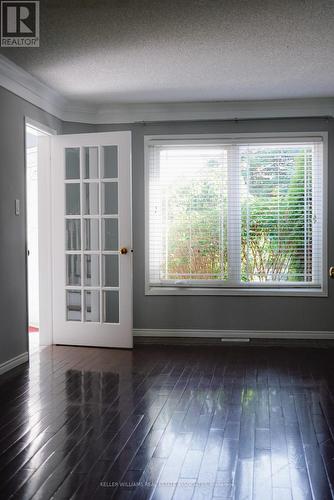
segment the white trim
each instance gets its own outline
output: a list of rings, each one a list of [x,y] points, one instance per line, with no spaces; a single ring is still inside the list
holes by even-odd
[[[7,361],[0,364],[0,375],[24,363],[28,362],[29,359],[28,352],[25,352]]]
[[[25,125],[31,129],[37,134],[35,135],[57,135],[57,130],[50,127],[30,118],[26,116],[25,119]]]
[[[52,136],[40,136],[38,143],[38,160],[37,164],[38,172],[38,229],[39,251],[39,339],[40,346],[51,345],[53,332],[52,313],[53,306],[52,301],[52,286],[53,281],[52,264],[52,255],[53,249],[51,220],[53,192],[52,186],[51,171],[50,141]]]
[[[40,133],[37,151],[38,155],[37,159],[38,179],[38,221],[39,273],[39,344],[44,346],[52,344],[52,269],[51,263],[52,255],[51,222],[51,201],[52,197],[51,182],[50,143],[50,137],[57,134],[56,130],[26,116],[25,119],[25,133],[28,127],[33,128]],[[27,317],[28,315],[28,308],[27,306]]]
[[[334,116],[334,98],[310,98],[308,99],[290,99],[235,101],[195,102],[146,103],[113,104],[108,107],[99,107],[93,122],[99,124],[108,123],[125,123],[167,121],[220,120],[275,118],[322,116]]]
[[[214,120],[249,119],[269,118],[312,117],[334,116],[334,97],[326,98],[285,99],[267,100],[195,102],[145,103],[106,103],[102,105],[88,104],[84,102],[71,101],[43,83],[22,68],[0,54],[0,85],[21,98],[62,120],[95,124],[113,124],[158,121]]]
[[[95,106],[79,105],[68,100],[59,93],[46,85],[19,66],[0,54],[0,85],[11,92],[38,107],[60,119],[64,120],[83,121],[93,119],[97,111]]]
[[[238,284],[241,280],[241,213],[240,190],[240,148],[237,144],[236,146],[227,146],[227,213],[227,249],[228,269],[229,283]]]
[[[323,197],[323,204],[322,208],[323,212],[322,229],[323,268],[323,272],[322,287],[324,296],[328,296],[328,215],[329,211],[328,196],[329,191],[328,178],[328,172],[329,168],[328,161],[328,132],[322,132],[323,142],[323,168],[322,177],[323,187],[322,191]]]
[[[334,339],[334,331],[291,331],[269,330],[213,330],[191,329],[133,329],[133,333],[134,337],[147,337],[164,338],[168,337],[177,338],[230,338],[232,339],[239,338],[243,339],[248,338],[259,338],[282,339]]]
[[[255,133],[223,134],[190,134],[144,135],[144,172],[145,194],[145,295],[228,295],[241,296],[245,295],[260,296],[285,296],[328,297],[328,276],[327,272],[328,264],[328,146],[328,132],[315,131],[311,132],[291,132]],[[194,140],[210,143],[223,143],[230,144],[248,140],[264,142],[274,140],[291,142],[295,140],[299,142],[308,141],[321,142],[323,147],[323,168],[322,175],[323,187],[322,197],[323,203],[322,212],[322,281],[321,286],[305,287],[300,286],[290,287],[279,286],[267,287],[254,285],[247,287],[231,286],[231,282],[225,286],[221,284],[215,287],[206,286],[200,283],[196,286],[183,284],[177,287],[174,283],[155,284],[150,282],[149,266],[150,262],[149,211],[150,206],[149,197],[149,179],[150,156],[149,148],[151,144],[156,146],[165,145],[180,145],[193,144]]]
[[[54,115],[59,118],[61,117],[61,111],[64,107],[64,99],[58,94],[42,83],[27,72],[0,54],[0,85],[20,97]]]
[[[220,287],[212,288],[181,287],[150,286],[146,283],[145,295],[160,296],[201,296],[205,295],[210,296],[264,296],[268,297],[273,296],[296,297],[294,296],[309,297],[328,297],[328,292],[323,288],[277,288],[257,289],[256,287],[252,288],[234,288]]]
[[[273,142],[273,139],[278,138],[282,141],[283,139],[289,142],[295,142],[294,139],[298,139],[298,142],[309,141],[312,139],[312,142],[324,142],[324,138],[328,138],[328,132],[320,131],[309,131],[305,132],[270,132],[236,133],[204,134],[206,133],[196,134],[174,134],[152,135],[145,135],[144,138],[147,142],[154,143],[154,145],[166,145],[171,144],[175,146],[177,141],[181,145],[187,145],[192,144],[194,140],[213,141],[211,142],[220,144],[224,143],[231,144],[235,142],[239,143],[241,139],[246,142],[249,140],[261,142]]]

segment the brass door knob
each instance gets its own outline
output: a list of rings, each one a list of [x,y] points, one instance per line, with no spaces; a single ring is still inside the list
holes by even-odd
[[[334,279],[334,266],[332,266],[331,268],[330,266],[329,273],[329,277],[332,279]]]
[[[128,251],[126,247],[122,247],[120,250],[120,254],[124,255],[128,253]]]

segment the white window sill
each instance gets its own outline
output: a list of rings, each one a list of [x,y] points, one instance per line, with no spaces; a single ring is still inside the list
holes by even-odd
[[[194,295],[203,296],[208,295],[217,296],[221,295],[226,296],[286,296],[293,297],[297,296],[308,297],[328,297],[328,292],[323,288],[204,288],[194,287],[148,286],[145,291],[145,295],[182,295],[180,296]]]

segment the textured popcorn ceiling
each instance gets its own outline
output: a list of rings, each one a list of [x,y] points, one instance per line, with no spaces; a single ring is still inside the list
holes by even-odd
[[[334,96],[334,0],[150,0],[103,0],[99,2],[90,0],[41,0],[41,48],[1,49],[1,53],[65,96],[82,101],[100,104],[106,102],[150,102],[263,99]]]

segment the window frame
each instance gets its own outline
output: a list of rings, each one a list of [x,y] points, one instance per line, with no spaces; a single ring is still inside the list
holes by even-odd
[[[328,277],[327,273],[328,263],[328,132],[320,131],[313,131],[309,132],[285,132],[263,133],[217,134],[180,134],[144,135],[144,170],[145,192],[145,295],[214,295],[237,296],[285,296],[328,297]],[[149,239],[150,235],[149,218],[150,201],[149,196],[149,147],[151,143],[165,145],[178,143],[191,146],[196,141],[209,141],[214,144],[224,143],[231,144],[249,140],[253,142],[272,142],[275,140],[291,142],[297,139],[303,141],[320,140],[323,146],[322,165],[322,255],[321,286],[300,287],[294,286],[288,287],[284,284],[272,286],[272,284],[255,283],[250,287],[231,287],[231,284],[218,283],[215,287],[204,287],[202,281],[196,283],[193,279],[191,284],[183,283],[178,285],[166,283],[158,286],[150,283],[150,270]]]

